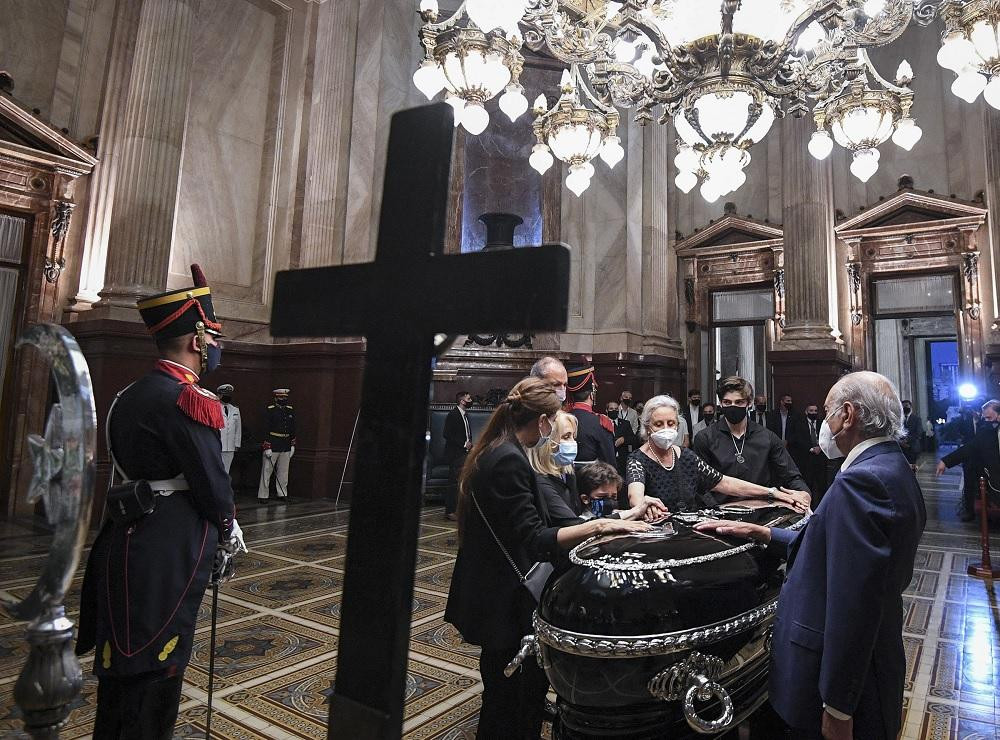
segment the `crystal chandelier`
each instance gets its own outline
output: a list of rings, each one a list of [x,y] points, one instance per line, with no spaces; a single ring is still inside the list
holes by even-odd
[[[964,0],[945,0],[940,9],[945,28],[937,60],[941,66],[957,73],[951,88],[955,95],[972,104],[982,92],[986,102],[1000,110],[1000,0],[978,0],[971,2]]]
[[[476,134],[489,123],[483,104],[504,91],[499,107],[514,120],[527,106],[519,79],[525,48],[565,63],[573,83],[572,95],[564,91],[552,110],[536,111],[535,129],[538,142],[531,155],[532,167],[544,172],[556,157],[570,166],[567,186],[581,193],[590,179],[593,157],[607,149],[611,161],[621,146],[608,124],[616,109],[630,109],[638,124],[672,122],[677,136],[676,185],[686,193],[700,183],[703,198],[712,202],[743,185],[753,145],[765,138],[775,119],[790,113],[801,115],[813,108],[819,130],[809,151],[829,154],[834,140],[854,153],[853,173],[866,180],[877,166],[878,146],[890,137],[903,148],[913,147],[921,133],[909,113],[912,101],[908,72],[891,84],[878,75],[864,50],[896,41],[912,20],[927,26],[942,3],[963,6],[963,13],[947,15],[950,30],[970,37],[953,57],[969,67],[969,46],[976,46],[982,81],[996,80],[996,13],[987,16],[986,26],[960,26],[974,14],[966,6],[996,8],[1000,0],[621,0],[465,0],[450,18],[439,22],[436,0],[421,0],[423,61],[413,80],[429,98],[444,90],[463,127]],[[577,111],[573,137],[563,132],[555,144],[554,131],[568,132],[571,109]]]
[[[909,114],[914,94],[909,86],[913,76],[911,66],[904,60],[897,69],[895,85],[880,76],[871,63],[866,52],[858,49],[856,63],[846,68],[846,83],[837,94],[820,101],[814,109],[814,118],[818,129],[809,142],[809,151],[818,160],[826,159],[833,147],[833,141],[854,153],[850,170],[861,182],[867,182],[877,170],[880,156],[878,146],[890,138],[904,150],[911,150],[923,133]]]
[[[543,94],[535,100],[533,112],[535,116],[533,127],[537,142],[533,149],[528,163],[540,174],[544,174],[553,163],[553,155],[570,167],[565,185],[578,197],[588,188],[594,169],[591,161],[598,155],[612,169],[625,155],[619,139],[615,134],[620,117],[614,109],[602,105],[587,89],[580,77],[576,65],[571,70],[564,70],[561,83],[561,97],[550,110]],[[590,108],[581,103],[580,88],[596,107]]]

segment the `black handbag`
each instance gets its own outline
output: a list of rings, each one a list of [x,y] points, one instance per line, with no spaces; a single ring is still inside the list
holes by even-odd
[[[552,563],[544,561],[539,561],[533,564],[526,574],[522,574],[515,562],[496,534],[485,515],[474,494],[469,493],[484,523],[517,576],[518,580],[533,600],[535,605],[539,603],[541,594],[549,578],[554,571],[554,567]]]

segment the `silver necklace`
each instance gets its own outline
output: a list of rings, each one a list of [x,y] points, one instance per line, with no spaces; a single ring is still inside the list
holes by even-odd
[[[735,435],[730,437],[734,445],[734,448],[736,452],[736,461],[740,464],[745,463],[745,459],[743,455],[743,450],[745,447],[747,434],[745,432],[742,438],[742,446],[737,446]]]

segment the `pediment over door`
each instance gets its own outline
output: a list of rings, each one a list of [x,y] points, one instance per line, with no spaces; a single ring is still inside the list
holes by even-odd
[[[763,222],[739,215],[733,212],[728,212],[724,216],[676,243],[677,254],[681,257],[702,257],[715,254],[779,246],[784,235],[781,226]]]
[[[986,220],[987,208],[981,202],[972,202],[931,192],[905,188],[869,207],[837,225],[836,233],[839,238],[847,240],[854,238],[959,228],[977,228]]]
[[[40,120],[6,96],[0,94],[0,153],[11,158],[57,169],[65,174],[75,177],[89,173],[98,162],[92,154],[55,129]]]

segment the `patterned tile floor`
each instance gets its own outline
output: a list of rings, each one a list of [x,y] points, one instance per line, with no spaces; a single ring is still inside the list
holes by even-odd
[[[238,576],[220,592],[213,736],[229,738],[323,738],[330,685],[335,669],[348,514],[323,501],[259,507],[250,499],[239,514],[252,553],[240,562]],[[907,614],[904,638],[908,663],[904,740],[973,740],[1000,737],[1000,607],[983,582],[966,576],[966,565],[980,556],[977,528],[959,522],[954,512],[960,474],[933,478],[933,461],[924,462],[920,474],[930,517],[918,558],[917,570],[906,597]],[[464,644],[442,618],[457,544],[454,527],[435,506],[422,515],[406,697],[405,737],[416,739],[474,737],[479,705],[477,649]],[[22,597],[29,589],[48,541],[45,527],[32,522],[0,522],[0,590]],[[186,677],[176,738],[204,737],[210,603],[207,597],[201,611],[194,655]],[[26,655],[22,626],[0,621],[0,737],[24,737],[12,698],[13,683]],[[83,663],[87,681],[62,737],[86,737],[93,720],[95,688],[89,656]],[[72,617],[78,612],[79,574],[67,602]],[[1000,561],[1000,537],[993,536],[994,553]]]

